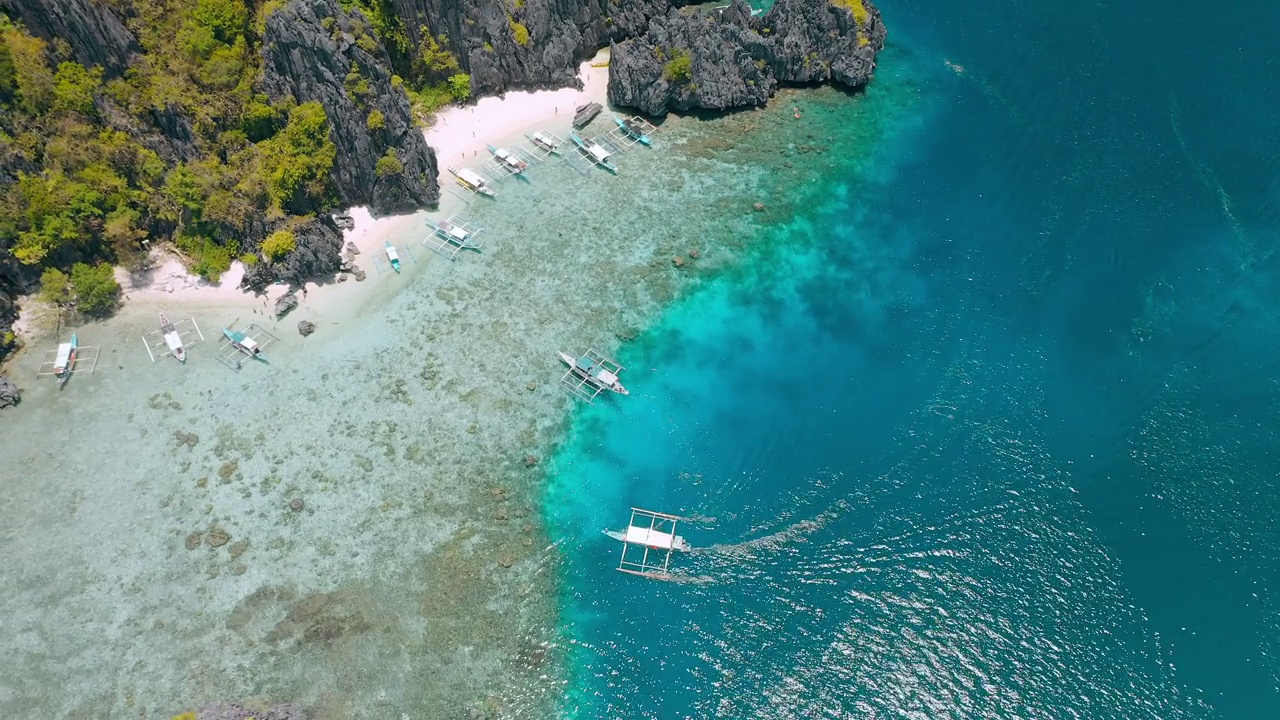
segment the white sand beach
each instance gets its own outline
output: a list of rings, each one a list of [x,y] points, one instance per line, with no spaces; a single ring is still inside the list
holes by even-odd
[[[472,158],[483,158],[487,152],[486,144],[504,140],[537,129],[550,129],[558,134],[570,127],[575,108],[592,101],[607,105],[607,89],[609,52],[607,48],[580,66],[579,76],[584,86],[582,90],[571,88],[549,91],[512,91],[500,97],[482,98],[472,106],[448,108],[436,115],[435,122],[425,133],[426,141],[436,152],[441,168]]]

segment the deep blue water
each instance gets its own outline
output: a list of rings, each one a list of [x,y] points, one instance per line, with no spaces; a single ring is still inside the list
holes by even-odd
[[[989,0],[952,5],[883,0],[891,43],[872,91],[847,101],[871,112],[905,88],[921,88],[915,121],[879,135],[873,162],[824,181],[840,186],[790,220],[792,246],[771,247],[673,307],[643,337],[621,349],[634,395],[580,410],[549,470],[547,517],[565,555],[563,604],[573,674],[566,712],[570,717],[993,717],[1088,718],[1273,717],[1280,706],[1280,565],[1280,492],[1275,425],[1280,413],[1277,246],[1280,235],[1280,93],[1275,86],[1280,6],[1253,1],[1222,9],[1188,2],[1071,3]],[[617,547],[598,531],[624,523],[631,504],[696,517],[683,529],[699,551],[674,560],[680,582],[648,581],[614,572]]]

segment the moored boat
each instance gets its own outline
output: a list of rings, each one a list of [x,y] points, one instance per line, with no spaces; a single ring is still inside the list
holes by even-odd
[[[522,174],[527,168],[529,164],[522,160],[511,151],[505,148],[497,147],[491,145],[487,145],[488,149],[502,167],[510,172],[514,174]]]
[[[552,154],[559,154],[559,143],[541,132],[536,131],[525,135],[535,145]]]
[[[69,378],[74,369],[78,348],[78,340],[77,335],[73,333],[68,342],[59,344],[54,363],[54,373],[59,387],[63,386]]]
[[[183,341],[180,334],[172,322],[168,319],[164,313],[160,313],[161,332],[166,345],[175,358],[181,363],[185,364],[186,358],[186,353]]]
[[[496,197],[495,193],[488,185],[484,178],[474,171],[467,168],[463,168],[457,169],[450,167],[449,172],[453,174],[460,185],[477,193],[491,197]]]
[[[624,119],[615,115],[614,120],[624,133],[641,143],[647,146],[651,145],[651,138],[644,132],[644,128],[631,119]]]
[[[692,548],[691,544],[683,537],[655,529],[638,526],[629,526],[624,530],[620,531],[610,530],[603,531],[606,536],[619,541],[661,550],[670,550],[684,552],[690,552]]]
[[[618,172],[617,167],[610,162],[611,153],[605,148],[595,141],[583,138],[575,132],[570,132],[570,138],[575,145],[582,150],[587,157],[593,162],[599,166],[615,174]]]
[[[600,364],[587,357],[576,358],[565,352],[559,350],[558,355],[574,372],[598,387],[623,395],[629,395],[629,391],[621,384],[617,375]]]
[[[232,346],[252,358],[258,359],[266,362],[266,358],[258,344],[255,340],[244,333],[240,331],[223,328],[224,335],[230,342]]]
[[[390,241],[386,241],[385,246],[385,251],[391,266],[397,274],[401,272],[401,262],[395,247]]]

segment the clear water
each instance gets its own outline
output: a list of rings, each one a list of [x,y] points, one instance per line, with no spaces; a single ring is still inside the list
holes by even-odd
[[[1277,707],[1276,488],[1275,242],[1280,126],[1268,73],[1278,56],[1264,29],[1280,26],[1276,6],[1253,3],[1207,12],[1192,3],[1075,4],[989,1],[952,6],[889,0],[880,4],[892,33],[875,86],[829,115],[800,109],[839,160],[789,190],[793,211],[762,228],[747,262],[671,308],[624,353],[632,396],[577,412],[552,465],[544,510],[565,554],[562,612],[570,649],[569,717],[1265,717]],[[625,523],[631,505],[690,516],[683,531],[699,550],[674,559],[676,582],[647,581],[615,572],[619,545],[599,532]],[[785,119],[790,99],[771,109]]]
[[[33,379],[38,353],[19,362],[24,405],[0,415],[0,618],[0,716],[17,718],[168,716],[214,701],[297,702],[316,718],[459,717],[470,707],[509,717],[686,717],[1270,717],[1277,702],[1276,493],[1275,237],[1280,129],[1271,75],[1277,6],[1115,5],[980,0],[955,6],[884,0],[892,43],[867,94],[788,90],[769,109],[712,121],[670,120],[654,149],[625,153],[618,178],[548,163],[465,212],[488,230],[484,252],[447,263],[421,250],[416,218],[393,238],[415,248],[403,276],[370,276],[373,288],[329,287],[280,324],[270,364],[231,374],[197,347],[187,368],[147,363],[138,333],[154,328],[156,307],[133,306],[112,322],[80,328],[81,341],[104,347],[102,368],[58,391]],[[696,552],[674,559],[678,582],[648,581],[614,572],[618,547],[599,532],[623,524],[632,505],[682,513]],[[632,395],[586,407],[559,389],[555,349],[616,352]],[[190,306],[207,334],[250,311]],[[304,341],[292,328],[303,317],[321,328]],[[205,539],[215,527],[231,537],[216,549]]]

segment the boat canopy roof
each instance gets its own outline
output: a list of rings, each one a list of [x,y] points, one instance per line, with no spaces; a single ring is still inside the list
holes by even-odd
[[[251,351],[259,346],[254,339],[246,335],[237,341],[239,345]]]
[[[592,143],[587,146],[590,153],[599,161],[603,161],[610,157],[611,153],[607,151],[604,147],[598,144]]]
[[[464,240],[468,237],[469,233],[460,227],[444,221],[443,221],[438,224],[439,229],[455,239]]]
[[[56,357],[54,364],[57,368],[65,367],[69,363],[70,357],[73,347],[71,343],[62,343],[58,345]]]
[[[183,347],[183,343],[180,334],[176,331],[165,332],[164,339],[167,346],[170,350],[175,352]]]
[[[594,375],[598,380],[607,385],[612,385],[618,383],[618,376],[612,372],[603,369],[599,369]]]
[[[483,187],[485,183],[484,179],[476,172],[468,168],[462,168],[457,171],[458,177],[469,184],[478,187]]]
[[[386,247],[386,252],[389,259],[394,260],[399,260],[397,249],[392,245],[388,244]]]
[[[629,526],[626,531],[624,541],[628,543],[638,544],[661,549],[671,549],[679,545],[682,539],[672,534],[648,528],[635,526]]]

